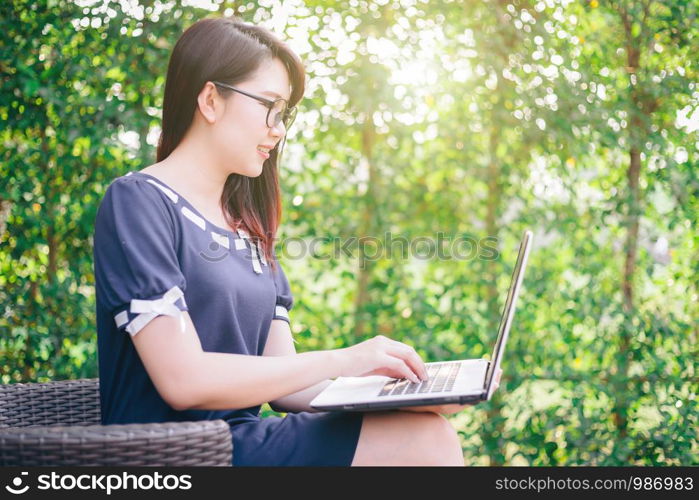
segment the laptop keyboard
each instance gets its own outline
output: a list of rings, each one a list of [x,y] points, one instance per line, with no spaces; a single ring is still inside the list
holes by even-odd
[[[395,379],[386,383],[379,392],[377,396],[390,396],[419,393],[448,392],[452,390],[461,364],[460,362],[446,362],[427,365],[428,379],[415,384],[408,379]]]

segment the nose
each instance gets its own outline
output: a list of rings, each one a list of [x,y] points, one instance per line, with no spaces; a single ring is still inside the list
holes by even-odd
[[[281,137],[286,133],[286,129],[283,123],[283,121],[280,121],[279,123],[270,128],[271,131],[274,137]]]

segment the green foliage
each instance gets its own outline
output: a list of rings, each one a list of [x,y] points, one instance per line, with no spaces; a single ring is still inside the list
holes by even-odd
[[[278,251],[296,296],[291,325],[301,351],[345,347],[380,334],[414,345],[425,361],[489,356],[522,230],[532,228],[535,241],[505,359],[503,383],[493,400],[451,417],[462,436],[466,463],[553,465],[697,465],[697,339],[699,310],[697,124],[699,93],[695,53],[699,53],[696,1],[474,1],[420,2],[396,9],[397,2],[305,2],[303,8],[288,10],[282,33],[306,62],[309,90],[289,136],[281,172],[285,212]],[[0,74],[0,376],[3,383],[97,376],[91,238],[96,207],[111,179],[153,163],[167,58],[181,31],[210,12],[198,8],[141,1],[143,9],[124,11],[119,2],[11,1],[0,4]],[[445,250],[453,250],[456,238],[472,237],[477,249],[465,258],[415,258],[418,237],[436,240],[439,232],[446,236]],[[383,242],[387,233],[408,240],[408,256],[399,247],[370,259],[354,245],[351,256],[338,251],[335,242],[371,236]],[[281,17],[267,6],[226,1],[217,11],[270,25]],[[290,239],[323,239],[313,253],[294,258]],[[694,114],[693,126],[677,120]],[[276,414],[265,404],[262,416]],[[497,253],[488,259],[488,243]]]

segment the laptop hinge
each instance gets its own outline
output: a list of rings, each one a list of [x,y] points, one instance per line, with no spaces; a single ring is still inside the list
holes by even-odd
[[[489,387],[488,386],[488,382],[490,375],[490,371],[492,367],[493,366],[492,361],[488,361],[488,366],[484,380],[483,392],[481,395],[481,399],[483,400],[487,400],[487,395]]]

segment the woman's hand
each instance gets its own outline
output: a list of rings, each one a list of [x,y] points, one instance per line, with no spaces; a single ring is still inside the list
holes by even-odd
[[[340,376],[355,377],[374,375],[380,375],[400,379],[408,379],[415,383],[428,378],[426,366],[413,347],[381,335],[379,335],[365,341],[346,348],[338,349]]]
[[[456,404],[445,404],[443,405],[431,405],[417,406],[401,407],[396,409],[403,411],[420,412],[432,412],[444,415],[450,415],[461,411],[471,405],[467,404],[462,405]],[[498,388],[502,373],[501,367],[496,374],[494,382],[494,391]]]

